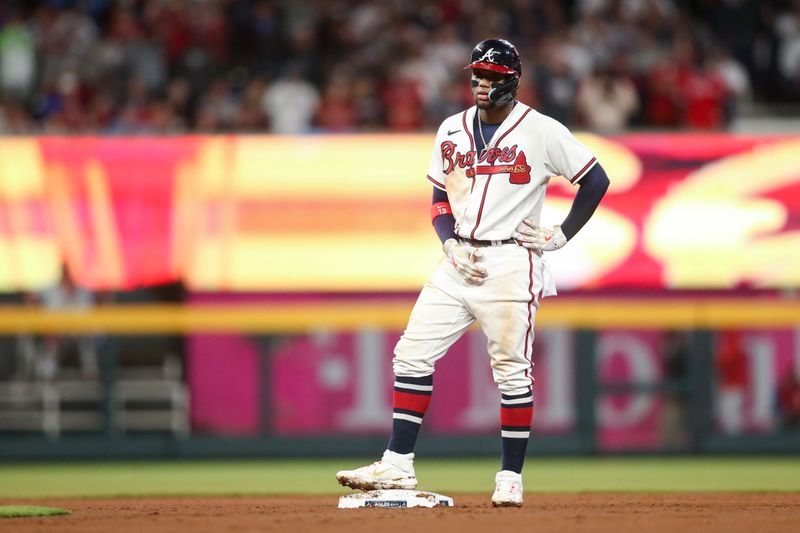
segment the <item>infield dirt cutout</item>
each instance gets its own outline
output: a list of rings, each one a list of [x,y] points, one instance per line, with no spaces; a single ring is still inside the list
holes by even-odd
[[[800,493],[648,493],[526,494],[524,508],[492,508],[489,494],[452,494],[456,507],[425,509],[337,509],[339,494],[327,496],[163,497],[84,499],[48,499],[7,501],[3,504],[30,504],[60,507],[71,510],[72,515],[37,518],[9,518],[0,521],[1,531],[115,532],[128,531],[140,533],[176,531],[207,532],[234,531],[287,532],[304,531],[325,532],[411,532],[435,529],[437,533],[508,530],[513,531],[562,532],[568,531],[684,533],[699,531],[742,532],[796,532],[800,523]]]

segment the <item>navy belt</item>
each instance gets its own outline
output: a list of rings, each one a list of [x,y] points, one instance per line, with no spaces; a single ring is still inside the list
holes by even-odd
[[[512,238],[501,240],[481,240],[459,237],[457,238],[460,242],[468,244],[475,247],[479,247],[498,246],[510,244],[516,244],[516,240]]]

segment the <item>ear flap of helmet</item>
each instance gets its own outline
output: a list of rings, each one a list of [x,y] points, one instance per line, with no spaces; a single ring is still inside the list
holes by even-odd
[[[492,84],[492,88],[489,92],[488,97],[490,101],[497,106],[502,106],[510,102],[515,96],[519,82],[519,78],[515,76],[511,76],[506,82],[497,82]]]

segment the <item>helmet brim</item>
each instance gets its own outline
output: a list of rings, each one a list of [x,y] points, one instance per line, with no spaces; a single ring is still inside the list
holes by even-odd
[[[474,69],[487,70],[509,75],[513,75],[519,77],[520,74],[514,69],[497,64],[479,61],[471,63],[463,68],[466,69]]]

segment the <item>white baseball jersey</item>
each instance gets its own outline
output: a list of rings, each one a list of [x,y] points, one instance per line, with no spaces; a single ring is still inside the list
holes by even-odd
[[[504,240],[510,238],[522,219],[528,217],[539,224],[548,181],[552,176],[563,176],[575,185],[593,167],[597,160],[561,123],[536,111],[527,105],[517,102],[510,114],[498,128],[491,140],[487,138],[487,149],[481,154],[477,154],[473,126],[477,107],[472,107],[445,120],[439,128],[428,171],[428,179],[437,187],[446,191],[456,223],[456,233],[461,237],[482,240]]]

